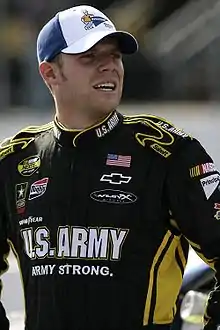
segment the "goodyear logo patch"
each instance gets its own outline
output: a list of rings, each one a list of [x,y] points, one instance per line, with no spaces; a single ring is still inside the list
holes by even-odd
[[[7,147],[9,148],[5,148],[1,151],[0,152],[0,160],[12,153],[14,152],[14,147],[12,146]]]
[[[151,148],[155,150],[155,151],[161,155],[166,158],[170,156],[171,154],[170,152],[158,144],[155,143],[151,145]]]
[[[35,156],[31,156],[27,158],[26,158],[19,163],[17,169],[18,167],[18,172],[23,176],[30,176],[36,172],[39,168],[41,164],[41,161],[39,156],[37,155],[33,155]]]

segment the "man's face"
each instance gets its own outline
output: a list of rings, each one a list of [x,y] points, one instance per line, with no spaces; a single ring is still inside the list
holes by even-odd
[[[75,55],[66,54],[62,54],[62,65],[60,69],[62,74],[62,78],[56,87],[55,94],[62,102],[70,107],[78,109],[82,111],[92,111],[107,114],[118,106],[122,95],[124,71],[122,60],[122,55],[120,51],[116,40],[112,38],[107,38],[97,44],[89,50],[87,52]]]

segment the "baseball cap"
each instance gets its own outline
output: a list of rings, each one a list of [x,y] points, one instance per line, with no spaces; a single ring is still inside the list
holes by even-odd
[[[43,27],[39,33],[37,40],[37,56],[39,62],[46,61],[51,61],[54,57],[60,53],[72,54],[76,54],[84,52],[88,50],[105,37],[110,36],[115,36],[118,40],[121,51],[126,54],[131,54],[136,52],[138,48],[138,44],[137,41],[133,35],[124,31],[117,31],[112,21],[107,16],[97,9],[93,7],[85,5],[80,5],[59,12],[48,22]]]

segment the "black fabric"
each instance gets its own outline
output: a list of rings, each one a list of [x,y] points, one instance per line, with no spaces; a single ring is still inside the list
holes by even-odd
[[[31,128],[26,132],[21,132],[6,143],[0,153],[0,171],[1,193],[0,205],[0,272],[6,269],[5,256],[10,241],[17,255],[22,274],[24,286],[26,315],[26,330],[85,330],[89,329],[104,330],[168,330],[174,318],[176,301],[181,286],[188,248],[184,237],[197,246],[197,250],[209,261],[215,259],[216,270],[218,269],[220,250],[219,246],[220,230],[215,207],[220,200],[220,193],[217,186],[207,200],[204,188],[200,181],[214,175],[217,180],[219,174],[212,164],[212,159],[197,141],[160,118],[153,116],[124,116],[114,111],[100,123],[82,132],[66,130],[57,122],[43,127]],[[7,321],[3,311],[0,317],[0,324]],[[201,174],[191,169],[201,164]],[[213,313],[213,321],[220,316]]]

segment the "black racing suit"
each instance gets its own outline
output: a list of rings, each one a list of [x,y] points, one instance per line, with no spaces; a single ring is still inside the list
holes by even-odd
[[[113,111],[101,124],[81,132],[66,131],[56,121],[40,127],[29,127],[3,143],[0,152],[0,270],[4,271],[7,267],[5,258],[11,246],[17,258],[22,275],[25,298],[26,330],[121,330],[168,329],[174,318],[177,299],[188,254],[188,242],[215,270],[218,279],[220,264],[220,207],[219,174],[210,157],[198,142],[163,119],[152,116],[125,116]],[[210,308],[209,314],[213,322],[220,323],[219,295],[217,294],[218,309]],[[0,311],[0,330],[8,330],[8,324],[2,305]]]

